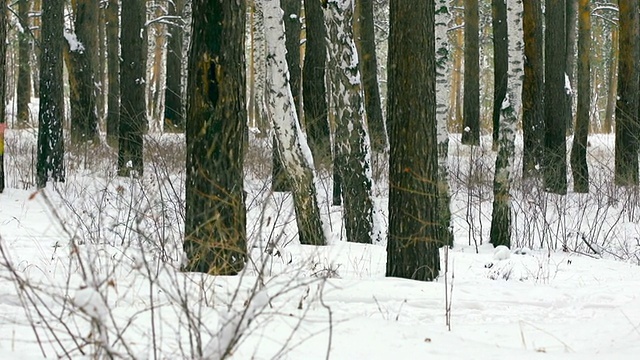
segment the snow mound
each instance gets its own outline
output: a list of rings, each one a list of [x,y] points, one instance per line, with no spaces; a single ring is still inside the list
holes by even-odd
[[[497,261],[510,259],[509,258],[511,257],[511,253],[509,248],[505,246],[501,245],[495,248],[494,252],[493,259]]]

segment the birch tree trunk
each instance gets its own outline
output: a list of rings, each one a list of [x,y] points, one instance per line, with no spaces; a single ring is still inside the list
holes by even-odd
[[[285,38],[283,22],[283,14],[279,0],[257,0],[257,5],[263,9],[267,49],[267,70],[268,108],[282,161],[292,188],[300,243],[312,245],[325,245],[326,241],[318,207],[317,194],[314,182],[313,157],[300,127],[296,113],[290,88],[286,56]]]
[[[513,181],[513,169],[518,115],[520,110],[520,103],[523,57],[522,51],[523,47],[522,38],[522,0],[515,0],[509,3],[504,21],[508,24],[509,59],[508,64],[508,85],[507,92],[501,106],[501,118],[498,151],[495,168],[493,196],[494,194],[492,217],[490,233],[490,242],[495,246],[503,245],[509,247],[511,246],[511,229],[512,225],[511,212],[511,185]]]
[[[335,137],[336,151],[334,165],[340,174],[343,202],[343,215],[347,241],[365,243],[377,242],[381,240],[379,232],[374,231],[374,207],[371,195],[372,180],[369,136],[366,122],[357,50],[354,42],[352,25],[354,0],[329,0],[325,12],[325,20],[330,41],[326,44],[329,51],[329,67],[335,69],[331,83],[333,100],[336,107],[336,125]]]
[[[453,231],[451,221],[449,177],[448,157],[449,135],[447,123],[449,110],[449,90],[451,86],[451,55],[448,32],[451,15],[449,11],[450,7],[450,0],[437,0],[435,4],[436,68],[436,117],[438,152],[438,200],[440,221],[442,226],[444,242],[446,245],[453,246]]]

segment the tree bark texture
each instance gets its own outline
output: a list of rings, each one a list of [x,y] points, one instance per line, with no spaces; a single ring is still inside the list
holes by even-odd
[[[618,41],[619,31],[617,27],[612,27],[611,32],[611,50],[609,58],[609,71],[607,81],[607,86],[608,90],[607,95],[607,105],[605,113],[604,127],[603,132],[608,134],[612,132],[613,128],[613,120],[615,115],[617,98],[617,89],[618,57]]]
[[[7,86],[6,82],[7,76],[6,65],[7,41],[0,41],[0,193],[4,192],[5,184],[4,150],[4,135],[6,127],[5,116],[6,118],[6,101],[5,103]],[[7,39],[7,10],[4,2],[0,8],[0,39]]]
[[[522,96],[523,134],[523,174],[524,178],[537,177],[541,169],[543,157],[545,124],[544,119],[544,79],[543,48],[543,23],[541,3],[539,0],[523,0],[524,13],[523,20],[524,44],[524,74]]]
[[[106,129],[107,137],[107,143],[112,146],[117,146],[118,142],[120,111],[120,52],[119,29],[119,0],[108,0],[107,7],[105,11],[106,27],[108,82]]]
[[[639,71],[637,67],[637,63],[640,53],[638,14],[638,0],[619,0],[619,53],[618,76],[618,95],[616,109],[615,150],[615,184],[622,186],[629,186],[638,185],[638,158],[639,142],[638,137],[640,128],[638,123],[639,99]]]
[[[364,91],[364,103],[367,121],[371,142],[372,150],[376,152],[381,153],[385,151],[387,147],[387,135],[382,110],[379,86],[375,36],[373,0],[355,0],[354,21],[353,20],[355,42],[357,47],[360,66],[360,72],[362,80],[362,87]]]
[[[573,144],[571,154],[571,163],[574,185],[574,191],[580,193],[589,193],[589,174],[587,162],[587,144],[590,120],[591,100],[590,74],[591,18],[589,0],[579,0],[578,31],[578,82],[577,87],[578,95],[578,102]]]
[[[60,182],[65,180],[63,125],[64,116],[63,79],[64,5],[64,0],[48,0],[43,2],[42,9],[42,32],[40,68],[40,78],[39,91],[40,95],[39,116],[39,122],[37,148],[36,180],[38,188],[44,188],[49,180]]]
[[[479,145],[480,124],[479,120],[480,104],[480,88],[479,77],[480,73],[479,64],[479,15],[478,0],[465,0],[465,5],[464,12],[465,16],[464,33],[464,91],[462,143],[468,145]]]
[[[326,59],[326,33],[321,2],[316,0],[304,0],[306,27],[306,33],[305,54],[303,72],[303,97],[304,121],[308,140],[316,165],[321,165],[328,168],[331,163],[331,154],[330,135],[328,115],[327,93],[325,83]]]
[[[246,129],[244,45],[245,41],[245,2],[209,0],[193,0],[193,18],[188,73],[186,135],[187,142],[186,207],[184,250],[189,260],[183,270],[201,272],[216,275],[236,274],[243,269],[246,259],[246,212],[243,179],[244,137]]]
[[[430,281],[435,279],[440,271],[439,248],[443,243],[439,229],[438,200],[438,173],[436,133],[435,54],[434,16],[435,4],[433,0],[418,1],[390,0],[389,56],[388,61],[388,122],[390,145],[389,191],[389,219],[387,251],[387,276]]]
[[[507,91],[508,69],[508,53],[507,24],[506,20],[507,16],[507,5],[505,0],[492,0],[492,18],[493,38],[494,52],[493,50],[494,70],[493,108],[492,119],[493,129],[492,133],[493,137],[494,150],[497,149],[497,145],[499,140],[499,134],[502,104]]]
[[[330,41],[327,44],[330,68],[335,69],[331,81],[333,101],[336,107],[336,122],[335,139],[336,147],[334,164],[340,176],[343,204],[343,216],[347,241],[363,243],[379,242],[381,233],[374,231],[374,207],[371,195],[372,182],[370,145],[364,106],[362,84],[360,76],[357,51],[353,36],[353,0],[328,0],[325,18]]]
[[[291,185],[292,190],[300,243],[312,245],[326,245],[326,240],[323,229],[318,206],[317,193],[314,182],[313,160],[309,146],[306,142],[299,123],[297,117],[290,88],[286,57],[285,53],[283,15],[279,0],[258,0],[263,10],[267,39],[267,68],[268,110],[272,119],[272,123],[281,160]]]
[[[18,5],[18,19],[21,29],[18,33],[18,74],[16,94],[17,110],[16,126],[19,128],[27,127],[30,123],[30,114],[29,105],[31,98],[31,84],[30,37],[29,4],[29,0],[19,0]],[[4,42],[7,37],[2,37]]]
[[[185,0],[170,0],[168,3],[168,15],[174,18],[168,29],[168,41],[166,65],[166,79],[165,96],[164,119],[164,132],[183,132],[185,127],[184,118],[184,103],[182,75],[183,73],[183,57],[184,26],[183,13],[185,5]]]
[[[145,25],[146,17],[146,0],[127,0],[122,2],[121,56],[120,73],[121,96],[119,130],[118,171],[119,176],[130,176],[132,171],[136,172],[139,177],[143,174],[143,134],[147,124],[145,99],[146,85],[147,34]]]
[[[559,194],[566,194],[567,188],[566,134],[566,119],[564,114],[566,106],[565,69],[566,62],[565,31],[565,0],[546,0],[545,31],[545,77],[544,94],[545,136],[544,142],[545,148],[543,173],[545,189],[549,192]]]
[[[578,0],[566,0],[566,14],[565,18],[566,22],[566,28],[565,32],[566,40],[566,61],[565,72],[567,77],[568,87],[571,91],[566,91],[566,98],[565,113],[567,124],[567,128],[566,128],[569,134],[573,131],[573,103],[575,95],[575,81],[576,59],[577,31],[576,23],[578,19]]]

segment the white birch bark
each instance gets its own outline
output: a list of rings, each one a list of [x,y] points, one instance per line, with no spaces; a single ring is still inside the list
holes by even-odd
[[[286,59],[285,37],[282,11],[279,0],[257,0],[257,6],[263,9],[267,51],[266,61],[267,67],[266,85],[268,92],[268,109],[276,139],[279,152],[288,177],[291,182],[300,241],[303,244],[326,245],[326,238],[323,230],[318,206],[317,193],[314,183],[313,159],[305,137],[302,133],[293,102]]]
[[[359,69],[359,60],[354,40],[352,27],[354,4],[354,0],[329,0],[325,12],[325,23],[327,27],[327,42],[329,65],[331,72],[330,87],[336,114],[335,119],[335,145],[334,164],[340,175],[342,185],[343,213],[347,241],[366,243],[381,241],[381,231],[374,229],[374,206],[371,194],[372,183],[370,142],[364,108],[363,91]]]
[[[453,231],[451,222],[450,199],[448,156],[449,136],[447,123],[449,108],[449,101],[451,82],[451,62],[449,38],[447,33],[451,19],[450,8],[450,0],[436,0],[435,4],[436,66],[436,115],[437,137],[438,159],[438,174],[439,184],[438,188],[439,198],[439,214],[443,228],[445,232],[444,237],[449,245],[453,245]]]
[[[521,0],[515,0],[507,4],[507,15],[509,50],[508,86],[506,95],[501,107],[500,120],[499,146],[496,161],[494,181],[494,197],[491,229],[490,233],[491,243],[495,246],[502,245],[511,246],[511,197],[510,193],[513,176],[513,168],[515,148],[515,139],[518,116],[521,104],[521,91],[523,72],[523,42],[522,15],[523,9]]]
[[[263,8],[257,3],[261,0],[253,0],[255,8],[252,21],[253,39],[252,51],[253,53],[253,69],[251,69],[254,75],[254,90],[251,109],[249,109],[253,122],[250,126],[264,132],[268,129],[267,120],[267,116],[265,113],[266,104],[265,99],[266,73],[266,47],[265,30]]]

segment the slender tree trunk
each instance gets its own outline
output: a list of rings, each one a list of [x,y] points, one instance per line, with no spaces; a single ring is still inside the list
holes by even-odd
[[[370,133],[371,143],[373,151],[380,153],[384,152],[387,147],[387,135],[382,110],[379,86],[375,36],[373,0],[355,0],[354,25],[354,35],[360,62],[360,71],[362,78],[362,85],[364,92],[365,109],[367,122]]]
[[[542,165],[544,144],[544,131],[545,126],[544,117],[544,76],[543,53],[543,23],[541,3],[539,0],[523,0],[524,12],[523,27],[524,37],[524,51],[525,55],[524,66],[524,75],[522,97],[523,129],[523,177],[528,178],[538,176]]]
[[[37,148],[37,188],[44,188],[49,180],[60,182],[65,180],[63,127],[64,113],[63,84],[63,66],[64,0],[48,0],[43,2],[42,15],[42,25],[40,73],[40,83],[39,90],[40,94],[38,135]]]
[[[438,158],[438,200],[440,221],[443,231],[442,235],[446,245],[453,246],[454,240],[451,219],[448,156],[449,140],[449,133],[447,124],[449,108],[449,90],[451,86],[451,55],[448,32],[451,15],[449,11],[450,7],[450,0],[436,0],[435,5],[436,67],[436,111]]]
[[[330,135],[328,117],[327,93],[325,83],[326,46],[325,42],[326,34],[321,4],[319,0],[304,0],[306,27],[306,34],[305,53],[303,73],[303,93],[304,121],[308,140],[316,165],[320,165],[328,168],[331,162],[331,156]]]
[[[72,4],[74,12],[74,34],[67,35],[67,49],[69,56],[67,63],[70,93],[71,125],[70,135],[72,143],[99,142],[96,94],[95,64],[94,55],[98,51],[97,42],[98,0],[73,0]]]
[[[268,98],[269,108],[277,141],[277,147],[292,188],[300,243],[314,245],[325,245],[326,241],[321,222],[317,198],[317,193],[314,182],[313,160],[309,147],[301,130],[296,114],[289,83],[284,41],[283,14],[278,0],[259,0],[258,2],[263,10],[267,40],[267,85],[269,93]]]
[[[184,250],[189,260],[184,269],[216,275],[236,274],[244,267],[246,259],[246,213],[243,178],[244,138],[246,127],[244,52],[245,36],[245,2],[193,0],[193,20],[188,72],[186,136],[187,142],[186,208]]]
[[[523,5],[521,0],[511,1],[506,13],[498,13],[499,18],[494,19],[508,24],[508,34],[504,34],[508,44],[508,75],[507,92],[501,104],[501,114],[500,133],[496,160],[494,180],[492,217],[490,233],[490,242],[495,246],[503,245],[511,248],[511,230],[512,226],[511,205],[511,185],[513,181],[513,167],[515,155],[515,140],[517,129],[518,116],[521,105],[520,101],[523,60],[523,52],[521,39],[523,38],[522,19]]]
[[[343,216],[347,241],[365,243],[379,242],[381,234],[374,230],[374,208],[371,193],[372,181],[371,176],[371,155],[369,145],[369,137],[365,115],[362,86],[360,76],[357,51],[353,37],[353,0],[329,0],[325,16],[330,42],[326,43],[329,51],[329,67],[335,69],[331,83],[333,100],[337,111],[335,136],[336,150],[336,157],[342,159],[336,166],[340,175],[343,203]]]
[[[571,154],[571,164],[574,182],[574,191],[580,193],[589,193],[589,175],[587,161],[586,157],[587,153],[587,146],[590,118],[591,99],[590,76],[591,18],[590,11],[589,0],[579,0],[579,13],[578,17],[579,21],[578,42],[578,101],[577,114],[575,126],[574,137]]]
[[[146,16],[146,0],[127,0],[122,2],[122,22],[120,80],[121,89],[127,89],[121,93],[119,131],[118,174],[123,177],[133,175],[142,176],[143,170],[143,134],[147,124],[147,116],[145,100],[146,90],[145,85],[146,81],[147,35],[145,24]]]
[[[463,120],[462,143],[468,145],[479,145],[480,141],[479,138],[480,124],[479,119],[480,108],[479,59],[479,17],[478,0],[465,0],[464,51],[464,95]]]
[[[168,44],[166,66],[165,110],[164,111],[164,132],[180,132],[184,131],[184,103],[182,78],[183,48],[183,38],[184,26],[183,13],[185,4],[183,0],[170,0],[168,6],[169,8],[168,15],[175,18],[169,26],[168,33]]]
[[[508,69],[508,47],[506,14],[507,12],[507,5],[505,0],[492,0],[492,19],[494,54],[493,58],[494,62],[494,79],[492,125],[493,123],[493,147],[496,151],[499,138],[499,131],[501,118],[502,104],[507,91]]]
[[[418,1],[391,0],[390,5],[390,23],[388,69],[388,122],[390,146],[389,189],[389,220],[387,250],[387,276],[432,281],[438,276],[440,266],[439,247],[444,243],[439,226],[437,141],[436,124],[436,86],[434,16],[435,5],[434,0]]]
[[[618,50],[618,37],[619,31],[617,27],[612,27],[611,34],[612,34],[611,43],[611,51],[609,59],[610,64],[609,65],[608,81],[607,88],[609,89],[607,93],[607,103],[605,115],[604,127],[603,131],[608,134],[612,132],[613,128],[613,121],[615,113],[617,98]]]
[[[96,73],[96,82],[97,94],[96,101],[98,121],[104,120],[106,103],[105,101],[106,87],[107,82],[106,75],[106,55],[107,51],[106,44],[106,29],[105,10],[104,6],[101,2],[99,7],[98,34],[98,48],[96,64],[97,64]]]
[[[7,76],[7,61],[6,63],[7,55],[7,41],[0,41],[0,193],[4,192],[5,186],[4,150],[4,135],[6,127],[5,116],[6,118],[6,94],[7,86],[6,82]],[[6,3],[3,2],[0,6],[0,39],[6,39],[8,34],[7,31],[7,14]]]
[[[567,188],[566,136],[566,118],[564,114],[566,107],[565,70],[566,61],[565,32],[565,0],[546,0],[545,53],[545,86],[544,90],[545,136],[545,148],[544,185],[547,191],[558,194],[566,194]]]
[[[251,70],[251,74],[254,78],[252,82],[253,86],[250,87],[249,112],[250,126],[259,130],[259,134],[264,137],[267,133],[269,128],[269,121],[266,112],[265,88],[266,80],[266,48],[265,39],[264,16],[261,8],[255,5],[256,0],[250,0],[253,7],[251,29],[253,35],[252,54],[253,62]]]
[[[618,76],[618,94],[616,110],[615,155],[615,184],[622,186],[638,185],[638,158],[639,142],[638,138],[639,130],[638,117],[639,103],[639,75],[637,64],[640,53],[638,38],[639,34],[638,13],[638,0],[619,0],[619,53]]]
[[[29,4],[29,0],[19,0],[18,5],[18,20],[21,28],[18,34],[18,63],[17,98],[17,111],[16,126],[19,128],[27,127],[30,123],[30,114],[29,105],[31,98],[31,73],[30,50],[30,37]],[[1,40],[5,41],[6,37]]]
[[[107,44],[108,89],[107,104],[107,115],[106,119],[107,143],[112,146],[117,146],[118,142],[119,123],[120,113],[120,66],[119,15],[119,0],[108,0],[107,7],[105,11]]]
[[[578,13],[578,0],[566,0],[566,28],[565,32],[566,40],[566,60],[565,71],[568,90],[566,94],[567,101],[565,107],[565,113],[567,124],[567,132],[571,133],[573,129],[573,103],[575,83],[576,51],[576,41],[577,37],[576,30],[577,32],[576,25]]]

